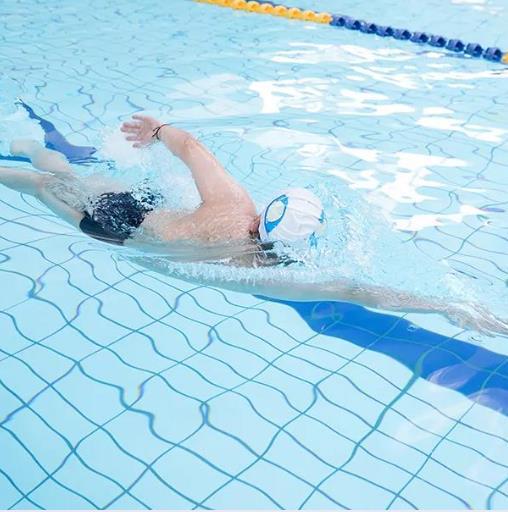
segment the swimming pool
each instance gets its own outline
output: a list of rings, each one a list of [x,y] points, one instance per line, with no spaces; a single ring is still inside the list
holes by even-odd
[[[508,508],[508,339],[504,336],[487,337],[452,325],[437,315],[393,314],[338,302],[288,303],[191,284],[143,268],[103,243],[93,241],[63,223],[35,200],[0,187],[0,508]],[[305,182],[339,185],[345,196],[358,195],[397,227],[400,244],[372,237],[369,254],[355,251],[353,265],[373,279],[406,284],[413,292],[434,290],[432,271],[444,263],[463,275],[475,295],[496,313],[506,316],[508,146],[505,113],[508,96],[507,67],[338,29],[231,11],[183,0],[145,4],[124,0],[85,4],[22,1],[1,7],[0,165],[23,165],[8,159],[8,142],[14,137],[44,137],[41,127],[15,99],[20,98],[41,118],[50,121],[73,145],[100,147],[98,158],[116,163],[95,166],[127,181],[142,173],[164,181],[163,169],[144,166],[138,154],[127,152],[112,129],[133,112],[145,110],[180,123],[210,145],[224,163],[263,202],[274,189]],[[503,19],[508,11],[503,1],[402,2],[393,0],[369,2],[341,2],[340,11],[353,16],[508,48]],[[299,0],[301,6],[339,11],[334,0]],[[186,193],[184,175],[177,168],[168,185]],[[84,174],[96,168],[91,165],[79,167]]]

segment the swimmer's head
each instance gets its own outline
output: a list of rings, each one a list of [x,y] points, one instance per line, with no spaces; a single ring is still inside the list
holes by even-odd
[[[315,236],[321,232],[324,226],[325,218],[323,207],[321,202],[317,196],[305,188],[290,188],[277,195],[260,214],[258,231],[260,240],[265,243],[278,241],[285,242],[293,242],[306,239],[315,241]]]

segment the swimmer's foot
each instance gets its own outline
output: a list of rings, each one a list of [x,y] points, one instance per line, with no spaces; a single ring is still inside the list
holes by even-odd
[[[11,142],[10,151],[12,155],[26,157],[30,159],[32,164],[36,169],[56,175],[67,175],[73,171],[66,157],[60,152],[46,148],[41,144],[35,140],[31,139],[16,139]]]
[[[31,158],[39,151],[44,148],[40,143],[35,140],[31,139],[14,139],[10,145],[10,153],[15,156],[19,156]]]

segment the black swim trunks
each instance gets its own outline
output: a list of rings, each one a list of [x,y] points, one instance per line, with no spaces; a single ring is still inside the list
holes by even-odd
[[[142,223],[148,213],[152,211],[161,204],[163,199],[161,194],[149,190],[135,196],[133,192],[105,193],[101,195],[94,201],[91,213],[84,211],[84,216],[80,224],[80,228],[85,234],[102,241],[118,245],[123,245],[124,241],[132,236],[134,232]]]

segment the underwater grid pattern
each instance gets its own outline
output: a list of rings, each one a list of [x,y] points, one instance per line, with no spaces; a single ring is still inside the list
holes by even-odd
[[[377,313],[344,303],[293,305],[187,283],[143,269],[103,244],[89,239],[61,222],[34,199],[0,188],[0,508],[508,508],[507,337],[477,340],[469,333],[434,316]],[[260,199],[290,181],[291,155],[282,166],[274,164],[288,148],[255,146],[287,129],[290,144],[301,144],[301,132],[317,147],[332,132],[354,148],[368,140],[386,154],[429,148],[434,158],[462,158],[471,163],[469,170],[431,164],[431,181],[418,184],[434,201],[396,204],[397,216],[451,214],[456,206],[480,199],[488,223],[476,216],[409,235],[407,240],[435,259],[446,259],[494,290],[506,281],[506,227],[494,216],[506,207],[506,134],[483,116],[506,103],[506,95],[492,95],[504,76],[484,63],[441,62],[435,55],[406,54],[402,63],[370,48],[375,62],[361,46],[378,44],[357,37],[351,50],[351,34],[338,35],[338,50],[326,46],[326,35],[302,27],[297,49],[283,21],[260,21],[188,2],[152,2],[160,16],[153,17],[146,5],[124,2],[94,2],[87,8],[68,3],[24,1],[7,3],[2,21],[0,57],[20,96],[75,144],[100,145],[103,130],[136,111],[145,109],[188,122]],[[468,121],[434,133],[404,106],[424,103],[418,79],[437,89],[445,78],[456,88],[439,104]],[[256,94],[244,84],[294,80],[289,75],[302,77],[302,82],[287,84],[280,105],[289,98],[304,114],[292,111],[262,112]],[[349,89],[361,83],[364,97],[341,98],[325,65],[314,54],[338,53],[353,77]],[[340,158],[343,179],[354,184],[371,180],[369,156],[344,151],[323,157],[330,167]],[[2,131],[1,154],[6,139],[41,129],[17,111]],[[487,86],[470,91],[473,102],[463,100],[465,68]],[[202,51],[193,63],[179,57],[191,44]],[[370,90],[387,92],[397,92],[387,101],[366,96]],[[432,355],[453,354],[453,365],[440,365]],[[307,146],[301,167],[317,165]],[[331,114],[342,100],[343,124]],[[277,48],[270,61],[256,48]],[[446,113],[427,110],[426,123]],[[411,363],[401,354],[404,344],[415,357]],[[390,117],[368,117],[387,108]],[[394,69],[407,87],[395,85]],[[0,107],[8,110],[3,89]],[[480,181],[482,192],[473,197]]]

